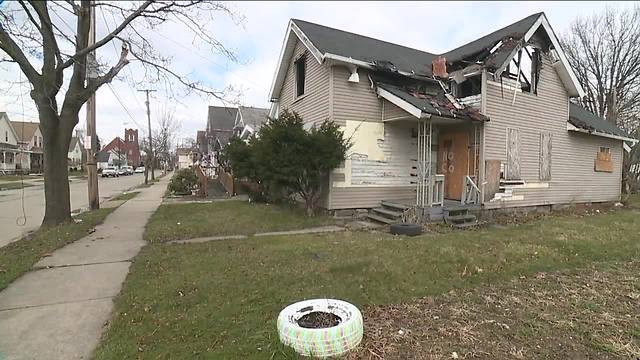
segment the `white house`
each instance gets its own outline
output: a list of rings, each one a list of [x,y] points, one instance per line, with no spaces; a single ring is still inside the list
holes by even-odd
[[[71,138],[68,154],[68,166],[71,168],[80,168],[82,165],[83,155],[82,157],[83,151],[83,147],[79,137],[76,136]]]
[[[11,124],[7,115],[5,112],[0,112],[0,173],[9,172],[15,172],[16,168],[16,157],[20,152],[17,135]]]
[[[178,158],[178,164],[177,168],[180,169],[191,167],[193,164],[193,150],[189,148],[178,148],[176,152],[177,152]]]
[[[11,124],[17,136],[20,152],[16,157],[16,167],[34,173],[34,172],[38,173],[43,171],[43,136],[38,122],[28,122],[10,121]]]

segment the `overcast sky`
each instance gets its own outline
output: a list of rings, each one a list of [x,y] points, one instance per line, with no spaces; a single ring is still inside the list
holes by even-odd
[[[213,88],[220,89],[230,86],[242,90],[242,95],[237,99],[242,105],[268,107],[268,93],[289,18],[297,18],[435,53],[444,52],[509,24],[536,12],[544,11],[557,34],[563,34],[576,17],[589,15],[607,7],[630,7],[629,3],[581,2],[393,2],[240,2],[226,4],[245,19],[239,26],[223,14],[210,27],[218,40],[237,53],[240,61],[235,63],[201,46],[192,45],[192,37],[188,31],[177,26],[166,26],[152,39],[156,47],[172,57],[174,70]],[[106,143],[119,134],[122,138],[125,127],[142,128],[141,135],[146,131],[146,118],[143,94],[136,91],[126,81],[116,80],[111,89],[105,86],[98,91],[97,110],[97,127],[100,138]],[[172,111],[181,124],[180,137],[195,137],[196,131],[206,127],[207,105],[220,105],[219,101],[193,95],[175,100],[167,100],[162,87],[157,85],[160,91],[153,94],[151,101],[152,120],[156,118],[165,110]],[[0,111],[7,111],[12,120],[21,120],[24,102],[24,120],[37,122],[37,113],[25,87],[15,86],[0,93]],[[0,72],[0,80],[18,79],[16,70],[4,66]],[[126,77],[140,78],[139,69],[134,63],[120,73]],[[111,44],[98,54],[104,59],[115,59],[116,49]],[[111,29],[115,24],[108,17],[99,23],[98,36],[106,32],[105,21]],[[84,111],[82,111],[80,127],[84,127]],[[117,94],[123,104],[113,95]]]

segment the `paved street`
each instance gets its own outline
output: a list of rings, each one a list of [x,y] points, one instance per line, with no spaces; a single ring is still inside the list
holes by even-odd
[[[142,238],[147,220],[160,204],[168,182],[167,177],[151,187],[141,190],[141,194],[125,203],[108,216],[103,224],[96,226],[96,231],[77,241],[57,250],[37,263],[32,271],[21,277],[0,293],[0,359],[88,359],[99,341],[106,322],[110,319],[113,308],[113,298],[119,293],[133,258],[146,243]],[[135,182],[139,177],[108,180],[103,183],[113,184],[119,181]]]
[[[0,230],[0,247],[23,236],[28,232],[38,228],[44,216],[44,210],[45,202],[43,181],[32,181],[28,182],[36,186],[24,188],[24,204],[27,220],[26,225],[20,227],[16,220],[22,216],[22,190],[8,190],[0,191]],[[106,199],[118,194],[122,191],[144,182],[144,174],[135,174],[116,178],[99,178],[99,187],[101,202]],[[73,210],[88,207],[87,182],[81,179],[76,180],[72,179],[70,187],[71,206]]]

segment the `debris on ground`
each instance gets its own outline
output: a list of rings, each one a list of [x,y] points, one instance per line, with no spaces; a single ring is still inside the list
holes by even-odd
[[[517,277],[508,283],[467,289],[460,289],[438,296],[427,297],[403,304],[364,307],[363,313],[365,324],[365,335],[361,348],[346,359],[461,359],[480,358],[503,359],[554,358],[609,359],[640,358],[640,261],[614,265],[604,270],[585,270],[575,273],[540,273],[527,277]],[[397,329],[413,329],[411,332]]]

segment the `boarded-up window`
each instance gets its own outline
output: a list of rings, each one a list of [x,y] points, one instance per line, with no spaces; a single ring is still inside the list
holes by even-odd
[[[595,161],[595,171],[604,172],[613,172],[613,163],[611,155],[611,149],[608,147],[600,147]]]
[[[540,137],[540,171],[539,176],[540,180],[547,181],[551,179],[551,169],[552,137],[551,133],[547,132],[541,132]]]
[[[507,180],[521,180],[520,163],[520,133],[518,129],[511,128],[507,128],[507,157],[506,174],[505,176]]]

